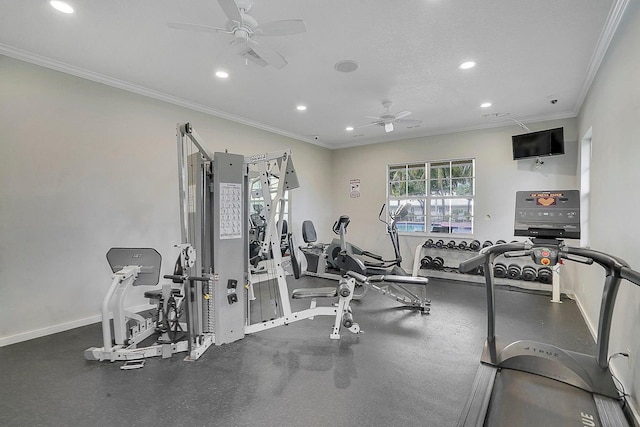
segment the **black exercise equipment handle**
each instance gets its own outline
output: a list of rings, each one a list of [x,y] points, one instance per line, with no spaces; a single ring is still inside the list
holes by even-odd
[[[502,255],[506,258],[512,258],[530,256],[532,251],[528,250],[525,250],[521,251],[506,252]]]
[[[631,269],[631,268],[627,267],[623,267],[620,269],[620,273],[622,278],[627,280],[636,285],[640,286],[640,272]]]
[[[167,275],[162,276],[166,279],[178,280],[187,281],[196,281],[207,282],[212,279],[202,277],[192,276],[169,275],[168,275]]]
[[[379,213],[378,218],[381,222],[387,223],[387,222],[382,220],[381,217],[382,214],[386,205],[386,203],[383,203],[383,204]]]
[[[459,266],[459,271],[462,273],[467,273],[484,264],[488,260],[491,255],[497,256],[507,252],[514,252],[525,251],[525,243],[521,242],[512,243],[489,246],[482,249],[479,254],[467,260],[461,262]]]

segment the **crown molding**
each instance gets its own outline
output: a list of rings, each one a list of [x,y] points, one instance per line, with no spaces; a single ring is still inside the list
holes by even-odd
[[[588,67],[585,76],[582,87],[577,99],[574,107],[575,115],[577,116],[588,93],[611,42],[615,34],[629,2],[629,0],[616,0],[612,6],[600,36],[593,53]]]
[[[165,102],[224,119],[269,132],[297,140],[328,148],[330,147],[310,138],[254,121],[174,96],[133,84],[98,73],[38,55],[0,43],[0,54],[40,66],[113,87],[133,93]]]

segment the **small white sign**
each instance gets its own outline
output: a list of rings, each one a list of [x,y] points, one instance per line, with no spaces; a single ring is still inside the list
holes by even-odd
[[[350,180],[350,196],[351,198],[355,198],[360,197],[360,180],[358,179],[354,179]]]

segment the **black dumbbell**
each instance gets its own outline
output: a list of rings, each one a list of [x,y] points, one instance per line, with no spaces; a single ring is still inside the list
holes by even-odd
[[[501,244],[503,244],[507,242],[504,240],[497,240],[496,243],[496,245]]]
[[[538,281],[545,284],[551,284],[553,280],[552,270],[550,268],[546,267],[542,267],[538,269]]]
[[[444,259],[440,257],[435,257],[433,260],[432,264],[432,268],[436,270],[439,270],[443,268],[444,266]]]
[[[458,243],[458,249],[462,250],[466,250],[468,247],[468,245],[466,241],[460,241],[462,242]]]
[[[473,240],[470,244],[469,247],[471,250],[478,251],[481,247],[481,243],[477,240]]]
[[[447,248],[449,249],[453,249],[457,248],[457,245],[455,241],[454,240],[450,240],[447,244]]]
[[[433,259],[431,256],[426,256],[421,259],[421,268],[424,269],[430,269],[432,265]]]
[[[433,247],[434,243],[432,239],[427,239],[423,245],[424,248],[429,248]]]
[[[510,264],[507,269],[507,274],[508,278],[516,280],[520,280],[522,272],[520,266],[516,264]]]
[[[443,240],[441,239],[440,239],[435,243],[435,247],[440,249],[444,247],[445,244]]]
[[[490,241],[486,240],[482,245],[482,248],[493,246],[493,243]]]
[[[507,266],[501,263],[496,263],[494,266],[494,277],[499,278],[506,278],[507,276]]]
[[[526,266],[522,268],[522,272],[521,276],[523,280],[528,281],[535,281],[537,278],[537,271],[535,267],[531,266]]]

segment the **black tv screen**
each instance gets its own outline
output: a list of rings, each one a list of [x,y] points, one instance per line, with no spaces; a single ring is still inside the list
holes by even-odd
[[[534,157],[538,157],[564,154],[564,144],[563,127],[541,131],[512,136],[513,156],[514,160]]]

